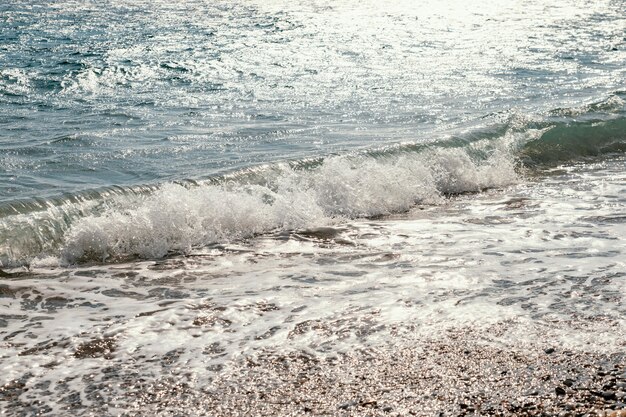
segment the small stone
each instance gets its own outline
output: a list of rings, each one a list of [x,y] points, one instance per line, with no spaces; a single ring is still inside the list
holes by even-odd
[[[548,348],[544,349],[544,351],[546,354],[551,354],[555,352],[555,349],[553,348]]]
[[[385,412],[391,412],[393,409],[393,407],[389,406],[384,406],[383,408],[382,406],[382,411]]]
[[[377,401],[372,399],[367,399],[369,400],[364,400],[359,403],[359,406],[364,407],[377,407]]]
[[[611,379],[607,381],[605,385],[604,383],[603,389],[605,390],[610,389],[614,389],[617,381],[615,379]]]
[[[565,395],[566,393],[566,391],[561,387],[556,387],[555,390],[556,395],[561,396]]]
[[[616,399],[616,396],[614,391],[605,390],[607,391],[601,391],[601,396],[606,400],[612,400]]]
[[[575,381],[571,379],[568,378],[563,381],[563,385],[565,385],[567,387],[572,387],[574,385]]]
[[[305,413],[309,413],[313,411],[312,410],[310,407],[305,406],[303,410]]]
[[[339,405],[338,406],[339,409],[347,409],[356,405],[357,403],[357,401],[349,401],[344,403],[343,403]]]

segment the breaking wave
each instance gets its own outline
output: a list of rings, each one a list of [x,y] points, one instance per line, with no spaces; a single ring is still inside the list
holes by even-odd
[[[14,202],[0,206],[0,267],[11,267],[40,263],[71,264],[79,262],[161,257],[171,253],[186,253],[195,248],[218,242],[229,242],[268,232],[321,226],[356,218],[379,216],[405,211],[417,204],[436,204],[449,195],[505,186],[517,182],[525,169],[540,170],[544,167],[610,153],[626,152],[626,120],[618,114],[604,120],[572,120],[550,119],[542,121],[508,122],[488,130],[427,144],[407,144],[355,154],[280,163],[248,169],[203,182],[194,181],[128,188],[114,187],[57,199]]]

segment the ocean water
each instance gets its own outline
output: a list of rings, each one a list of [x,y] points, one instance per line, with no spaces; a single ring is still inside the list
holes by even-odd
[[[626,6],[624,1],[472,1],[376,2],[190,1],[181,3],[125,0],[55,3],[17,0],[0,4],[0,342],[1,384],[9,415],[86,413],[134,413],[130,380],[159,381],[166,375],[187,380],[199,393],[239,358],[261,351],[303,350],[318,356],[368,347],[415,343],[458,327],[484,332],[486,342],[520,346],[547,343],[590,351],[624,351],[626,334]]]

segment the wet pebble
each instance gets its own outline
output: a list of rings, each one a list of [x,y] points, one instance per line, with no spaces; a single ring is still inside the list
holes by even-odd
[[[345,402],[337,406],[339,407],[336,408],[341,409],[348,409],[355,406],[359,402],[352,400],[354,401],[351,401]]]
[[[603,387],[604,390],[613,389],[615,388],[616,384],[617,381],[615,379],[611,379],[606,382]]]
[[[571,379],[566,379],[563,381],[563,385],[567,386],[568,387],[572,387],[574,385],[574,381]]]
[[[364,407],[377,407],[378,405],[376,400],[370,399],[366,399],[368,400],[364,400],[359,403],[359,406]]]

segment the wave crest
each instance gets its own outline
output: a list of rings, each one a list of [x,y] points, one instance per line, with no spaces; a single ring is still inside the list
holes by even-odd
[[[169,183],[156,192],[130,204],[109,209],[102,214],[84,217],[74,224],[66,235],[61,251],[64,262],[70,263],[133,256],[148,258],[164,256],[171,252],[185,253],[196,247],[218,242],[232,241],[276,230],[287,230],[325,225],[353,218],[378,216],[407,210],[417,203],[435,203],[441,200],[443,194],[476,191],[489,187],[506,185],[517,179],[513,160],[504,152],[493,152],[491,157],[479,162],[473,161],[463,149],[437,149],[423,154],[403,155],[384,159],[336,157],[327,159],[318,168],[303,171],[283,166],[279,174],[263,178],[264,185],[229,183],[188,188]]]
[[[411,143],[363,153],[275,164],[242,171],[201,183],[194,181],[156,186],[116,187],[61,199],[11,203],[0,207],[0,266],[9,267],[29,264],[38,259],[54,257],[65,264],[87,261],[115,260],[130,257],[154,258],[173,253],[186,253],[194,248],[217,242],[229,242],[272,231],[316,227],[356,218],[371,217],[406,211],[416,204],[437,204],[447,195],[478,191],[516,183],[520,166],[536,169],[613,152],[626,152],[626,118],[619,117],[618,100],[611,100],[611,116],[603,120],[593,119],[589,113],[584,120],[534,119],[512,116],[508,122],[482,131],[429,144]]]

